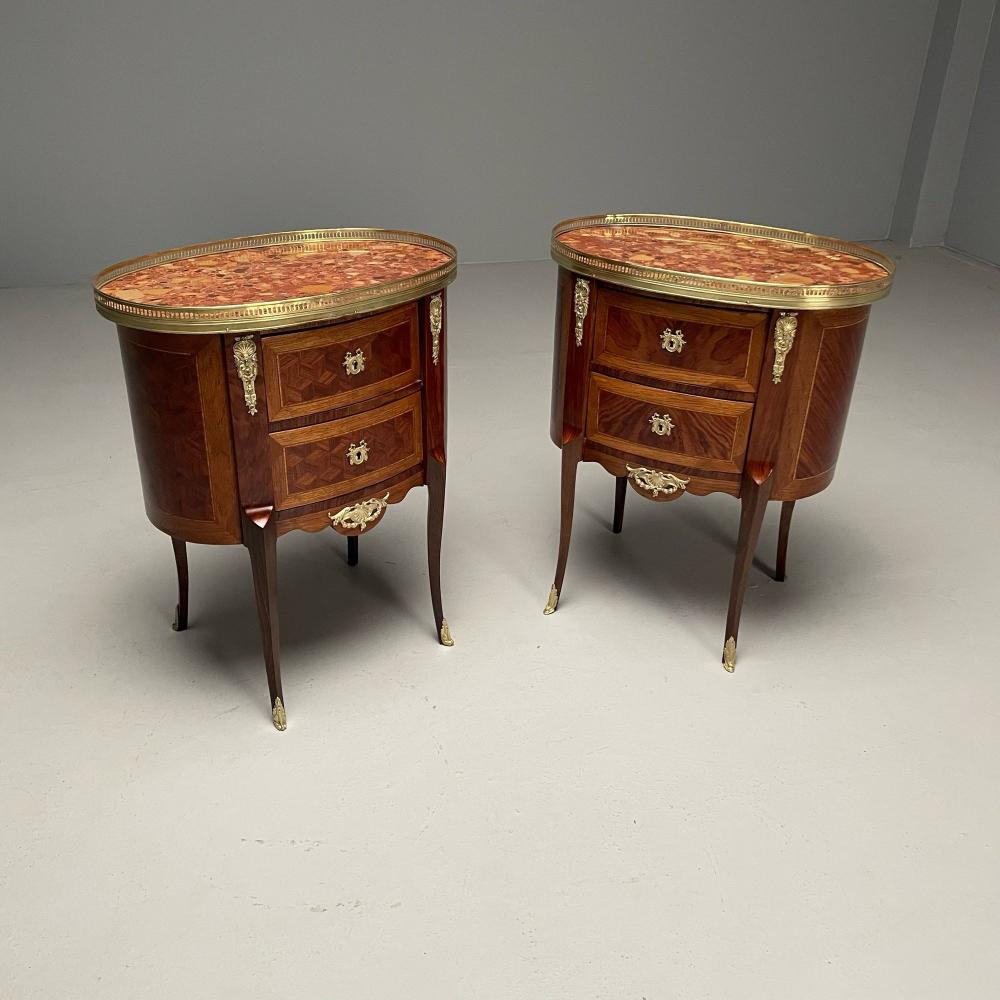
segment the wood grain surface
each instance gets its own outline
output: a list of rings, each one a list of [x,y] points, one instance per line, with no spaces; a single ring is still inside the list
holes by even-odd
[[[239,514],[221,341],[218,336],[163,334],[118,327],[119,339],[146,512],[152,524],[179,540],[229,545],[240,541]]]

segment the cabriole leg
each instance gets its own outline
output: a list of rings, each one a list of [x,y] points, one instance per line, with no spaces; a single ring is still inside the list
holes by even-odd
[[[722,663],[727,671],[732,672],[736,664],[736,649],[741,615],[747,581],[772,485],[772,469],[748,471],[744,478],[741,495],[741,514],[738,543],[733,571]]]
[[[428,455],[427,462],[428,510],[427,517],[427,535],[429,576],[433,610],[438,637],[441,644],[447,646],[455,645],[447,620],[444,616],[441,593],[440,561],[444,511],[446,472],[445,464]]]
[[[612,529],[613,533],[619,533],[622,531],[624,508],[627,486],[627,476],[616,477],[616,485],[614,515]]]
[[[272,508],[252,508],[245,512],[243,518],[243,539],[249,552],[272,710],[272,720],[276,729],[284,731],[287,724],[280,677],[280,644],[277,593],[276,554],[277,527]]]
[[[782,502],[780,518],[778,543],[776,559],[775,580],[780,582],[785,580],[786,560],[790,525],[795,504],[795,500]]]
[[[186,630],[188,626],[188,598],[189,582],[186,544],[183,540],[172,538],[172,543],[178,580],[178,600],[175,610],[175,616],[172,628],[176,631]]]
[[[560,537],[555,578],[544,609],[545,614],[552,614],[557,610],[567,563],[570,544],[575,500],[575,490],[578,465],[582,456],[584,436],[580,435],[562,446],[561,465],[561,502]]]

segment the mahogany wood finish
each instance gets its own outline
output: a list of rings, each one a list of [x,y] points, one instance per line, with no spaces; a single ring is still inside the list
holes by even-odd
[[[236,494],[236,473],[229,428],[229,405],[226,389],[220,338],[154,333],[119,327],[119,339],[146,512],[151,522],[162,531],[184,541],[226,544],[240,542],[239,511]]]
[[[776,486],[772,498],[779,500],[797,500],[818,493],[832,481],[843,435],[867,326],[869,307],[800,315],[799,329],[793,354],[801,348],[793,367],[788,372],[788,408],[785,431],[781,436],[776,458]]]
[[[723,492],[738,498],[740,494],[742,475],[706,471],[671,462],[670,469],[688,480],[683,494],[704,495],[715,492]],[[634,454],[628,454],[585,439],[582,460],[596,462],[606,469],[612,476],[627,478],[629,465],[636,466],[637,461],[641,467],[644,460]],[[656,502],[665,502],[676,497],[652,497],[649,493],[636,489],[641,495]]]
[[[368,523],[363,530],[346,528],[331,521],[331,517],[341,510],[370,498],[374,492],[372,487],[367,487],[333,499],[279,512],[278,537],[293,530],[315,532],[332,527],[335,532],[346,537],[369,533],[385,515],[385,511],[376,519]],[[386,496],[386,505],[391,506],[400,502],[413,487],[426,485],[426,478],[422,465],[380,482],[376,488],[383,491],[379,496]]]
[[[623,520],[625,500],[628,482],[627,477],[617,475],[616,481],[614,513],[613,517],[612,528],[613,533],[621,533],[623,525]]]
[[[785,579],[788,539],[792,516],[795,504],[795,500],[782,502],[779,525],[779,533],[776,558],[775,580],[782,583]]]
[[[755,391],[763,351],[767,313],[716,309],[704,306],[688,306],[608,289],[599,298],[595,320],[597,332],[594,359],[596,363],[653,378],[678,380],[697,385],[751,392]],[[665,333],[680,336],[672,351],[665,350],[661,337]]]
[[[224,349],[227,371],[227,382],[230,400],[232,441],[237,467],[240,505],[243,509],[273,505],[273,487],[268,461],[268,428],[266,418],[266,395],[259,379],[256,384],[258,393],[256,412],[252,414],[246,404],[244,387],[237,371],[234,356],[234,348],[237,336],[232,335],[224,337]],[[258,358],[260,355],[260,338],[255,336],[254,341]]]
[[[180,539],[172,538],[172,543],[178,579],[178,601],[175,611],[175,618],[172,626],[175,631],[185,631],[188,626],[188,600],[189,582],[186,543]]]
[[[442,333],[438,342],[438,355],[435,360],[433,338],[431,334],[430,298],[424,299],[420,306],[421,324],[424,331],[422,369],[425,374],[425,388],[424,393],[425,407],[423,423],[426,455],[442,465],[446,464],[447,412],[447,339],[443,331],[447,329],[448,297],[441,295],[441,313]]]
[[[446,312],[443,288],[400,305],[316,326],[264,333],[161,333],[119,326],[119,336],[147,514],[154,525],[172,536],[179,592],[174,628],[186,629],[188,588],[187,541],[245,545],[249,552],[274,726],[283,730],[286,718],[281,684],[276,541],[290,530],[317,531],[329,527],[347,536],[347,565],[358,565],[358,535],[375,529],[389,508],[416,486],[428,486],[427,543],[431,595],[436,635],[444,645],[452,642],[443,611],[440,568],[446,472]],[[251,337],[259,370],[252,384],[257,399],[252,413],[234,351],[237,339]],[[384,498],[384,503],[361,528],[330,521],[345,508]],[[440,296],[442,322],[434,351],[430,302]],[[344,366],[345,355],[362,350],[365,370],[352,376]],[[364,443],[367,455],[352,465],[347,448]]]
[[[417,307],[411,304],[346,325],[335,325],[313,330],[266,337],[263,341],[263,360],[270,420],[278,420],[302,416],[373,398],[415,382],[420,374]],[[361,350],[364,361],[363,371],[351,375],[344,365],[345,357]]]
[[[731,585],[725,637],[723,645],[723,664],[730,673],[735,669],[735,653],[747,581],[772,486],[773,468],[762,463],[748,463],[741,501],[741,517]]]
[[[245,509],[242,520],[245,544],[249,552],[272,711],[272,722],[278,730],[286,729],[286,721],[280,673],[280,641],[277,597],[276,520],[272,506]]]
[[[713,471],[739,473],[749,433],[752,405],[649,388],[596,374],[591,376],[587,430],[588,439],[624,451],[634,452],[655,460],[680,462],[690,467]],[[670,418],[673,428],[663,435],[657,434],[651,421],[655,416]]]
[[[582,345],[576,346],[574,328],[574,276],[560,269],[557,306],[556,346],[553,387],[553,403],[550,434],[554,442],[561,447],[583,432],[586,418],[586,379],[588,371],[587,360],[592,341],[594,311],[590,309],[583,322]]]
[[[562,447],[561,481],[560,535],[556,569],[552,588],[545,610],[545,614],[551,614],[556,610],[561,595],[570,546],[573,521],[577,470],[581,460],[584,440],[582,435],[578,435]]]
[[[554,590],[545,609],[550,614],[560,600],[568,555],[578,461],[595,461],[617,478],[612,531],[621,532],[626,482],[646,499],[672,503],[689,494],[727,493],[741,500],[741,518],[730,591],[723,660],[728,670],[734,665],[743,600],[763,517],[770,499],[782,501],[775,579],[783,580],[793,503],[828,486],[833,477],[858,366],[870,306],[787,310],[678,300],[675,295],[619,287],[612,277],[574,271],[554,252],[561,265],[558,280],[550,436],[562,450],[560,536]],[[776,325],[790,311],[798,324],[780,376],[776,372]],[[573,288],[583,279],[590,291],[581,344],[577,345]],[[681,478],[683,486],[655,494],[643,482],[641,469]],[[669,432],[661,419],[655,432],[653,416],[670,416]]]
[[[440,561],[445,497],[446,464],[432,457],[428,460],[426,469],[428,490],[427,531],[428,567],[433,611],[437,635],[442,644],[451,645],[452,641],[443,611],[441,592]]]
[[[276,508],[283,509],[324,500],[376,483],[419,463],[422,457],[421,406],[419,392],[383,407],[340,420],[270,434],[270,458]],[[349,449],[363,442],[367,450],[367,457],[361,464],[351,465]]]

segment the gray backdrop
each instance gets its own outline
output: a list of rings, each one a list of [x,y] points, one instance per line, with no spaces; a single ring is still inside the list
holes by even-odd
[[[967,253],[1000,264],[1000,18],[994,16],[980,82],[954,201],[948,233],[948,243]]]
[[[422,229],[455,241],[464,260],[538,259],[547,255],[547,231],[561,217],[598,211],[664,211],[747,219],[869,240],[888,232],[936,6],[935,0],[670,0],[666,2],[518,2],[381,0],[368,3],[173,0],[169,3],[4,0],[0,36],[0,99],[3,103],[0,191],[4,191],[0,284],[51,284],[80,280],[114,260],[176,244],[268,230],[326,225],[377,225]]]

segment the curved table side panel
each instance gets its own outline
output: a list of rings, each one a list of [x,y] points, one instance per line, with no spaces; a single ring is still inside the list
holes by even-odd
[[[841,444],[861,355],[870,307],[864,306],[851,309],[799,314],[799,327],[793,352],[797,352],[791,372],[792,383],[788,410],[783,426],[778,451],[775,488],[771,500],[796,500],[818,493],[832,482]]]
[[[118,326],[118,332],[146,511],[155,527],[183,541],[217,544],[235,544],[241,541],[235,471],[221,337],[214,335],[189,335],[156,333]]]

